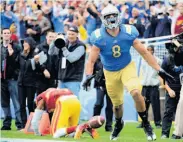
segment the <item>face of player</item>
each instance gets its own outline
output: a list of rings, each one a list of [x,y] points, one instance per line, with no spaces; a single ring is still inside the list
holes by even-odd
[[[71,31],[67,31],[67,38],[70,43],[72,43],[76,41],[78,36],[78,33]]]
[[[2,35],[3,33],[2,37],[3,35],[3,40],[5,41],[10,40],[11,34],[10,30],[9,29],[5,29],[5,31],[4,29]]]

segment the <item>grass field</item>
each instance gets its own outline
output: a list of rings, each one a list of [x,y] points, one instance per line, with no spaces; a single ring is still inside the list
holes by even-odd
[[[138,129],[135,127],[139,124],[137,123],[126,123],[126,124],[121,134],[120,133],[120,138],[116,141],[121,142],[147,142],[145,135],[143,131],[143,129]],[[35,140],[33,139],[46,140],[59,140],[60,142],[63,141],[74,141],[74,139],[72,138],[66,138],[54,139],[50,136],[38,136],[30,135],[32,134],[27,135],[19,131],[17,131],[15,126],[13,122],[12,126],[12,130],[10,131],[1,131],[1,137],[4,138],[15,138],[30,139]],[[99,129],[98,130],[100,136],[99,139],[95,140],[91,139],[88,134],[84,134],[80,140],[77,141],[86,142],[91,142],[95,141],[100,142],[110,142],[109,138],[110,134],[109,132],[105,132],[104,129],[104,127],[103,127]],[[160,137],[161,133],[161,129],[154,129],[155,133],[156,131],[157,138],[156,142],[173,142],[177,141],[179,142],[183,142],[183,140],[176,140],[166,139],[162,140]]]

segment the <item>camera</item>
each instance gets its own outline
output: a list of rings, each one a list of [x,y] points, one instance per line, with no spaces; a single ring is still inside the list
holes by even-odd
[[[181,45],[183,42],[183,32],[171,38],[172,40],[175,39],[179,42],[180,42]]]
[[[175,45],[175,41],[174,43],[175,40],[178,44],[183,44],[183,33],[181,33],[169,39],[172,41],[169,43],[164,44],[166,45],[166,48],[170,54],[176,54],[174,53],[178,50],[179,46],[178,48],[176,43]]]
[[[175,65],[178,66],[183,65],[183,32],[169,39],[172,41],[170,43],[166,43],[166,49],[168,50],[169,54],[171,54],[174,59]]]
[[[59,34],[56,39],[54,43],[56,47],[60,49],[64,47],[65,47],[66,43],[65,44],[65,40],[62,34]]]

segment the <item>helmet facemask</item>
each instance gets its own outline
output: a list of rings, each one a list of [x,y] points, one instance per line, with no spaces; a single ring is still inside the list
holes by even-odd
[[[113,14],[105,15],[102,17],[102,21],[106,28],[111,29],[117,28],[120,24],[120,18],[118,13],[111,13]]]

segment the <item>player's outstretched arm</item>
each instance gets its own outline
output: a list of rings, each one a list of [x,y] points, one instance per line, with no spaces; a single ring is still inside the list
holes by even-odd
[[[156,70],[157,70],[159,75],[164,79],[166,80],[168,78],[174,79],[174,77],[173,77],[161,68],[152,54],[150,54],[143,44],[137,39],[135,39],[133,43],[133,46],[137,51],[148,63],[148,64]]]
[[[159,71],[160,69],[160,67],[156,60],[152,54],[151,55],[149,51],[148,53],[148,51],[142,43],[137,39],[135,39],[133,43],[133,46],[137,51],[148,63],[148,64],[156,70]]]
[[[94,78],[95,74],[94,76],[93,73],[94,65],[96,61],[98,58],[100,51],[100,49],[98,47],[94,46],[91,48],[91,50],[89,54],[89,58],[86,65],[86,78],[83,84],[83,86],[82,84],[84,90],[88,91],[88,87],[90,86],[92,78]]]
[[[100,51],[100,49],[98,47],[94,46],[92,46],[91,51],[90,51],[88,60],[86,66],[86,75],[92,75],[93,73],[94,65],[96,61],[98,58]]]

